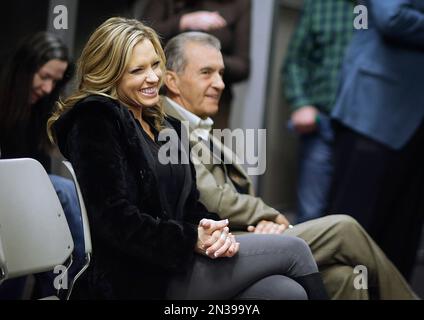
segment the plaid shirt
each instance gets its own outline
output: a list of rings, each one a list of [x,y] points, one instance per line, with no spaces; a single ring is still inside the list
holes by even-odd
[[[303,14],[289,46],[288,53],[283,70],[286,97],[293,109],[308,105],[313,105],[328,114],[331,110],[335,101],[339,81],[339,75],[345,51],[353,33],[353,22],[354,16],[353,9],[355,4],[355,0],[305,0]]]

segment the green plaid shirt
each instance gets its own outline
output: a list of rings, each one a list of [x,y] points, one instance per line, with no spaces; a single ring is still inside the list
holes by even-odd
[[[312,104],[328,114],[331,110],[335,101],[339,81],[339,75],[346,47],[350,41],[353,31],[354,8],[355,0],[305,0],[303,13],[298,26],[291,40],[283,70],[286,97],[293,109]]]

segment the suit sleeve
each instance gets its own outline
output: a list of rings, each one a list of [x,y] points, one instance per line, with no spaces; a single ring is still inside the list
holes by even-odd
[[[84,106],[86,110],[80,113],[71,130],[67,140],[70,160],[74,167],[87,207],[91,229],[97,241],[101,241],[107,246],[119,251],[140,261],[148,261],[168,270],[181,268],[191,260],[197,239],[197,226],[188,223],[171,220],[162,220],[140,211],[130,194],[131,190],[126,178],[128,167],[127,157],[121,143],[122,140],[116,115],[106,110],[105,105],[91,101],[90,105]]]
[[[424,12],[414,7],[411,0],[369,0],[369,5],[370,11],[375,21],[377,27],[383,35],[400,43],[421,48],[424,48]]]
[[[213,174],[208,170],[206,166],[196,161],[194,164],[196,171],[197,187],[200,193],[200,200],[209,211],[217,213],[221,219],[229,219],[231,227],[237,229],[245,229],[250,225],[256,225],[259,221],[264,220],[274,221],[279,213],[278,211],[266,205],[260,198],[247,194],[242,194],[236,191],[233,186],[227,183],[219,186]]]

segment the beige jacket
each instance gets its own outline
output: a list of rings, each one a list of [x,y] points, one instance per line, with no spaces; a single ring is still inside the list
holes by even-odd
[[[197,125],[191,122],[189,128],[192,160],[196,170],[197,187],[200,193],[200,200],[206,207],[209,211],[217,213],[222,219],[229,218],[231,229],[241,230],[245,230],[248,225],[255,225],[262,219],[274,221],[279,212],[268,206],[259,198],[255,197],[252,183],[242,166],[236,163],[228,164],[225,165],[221,157],[215,156],[216,152],[212,152],[206,143],[200,142],[198,137],[194,131]],[[217,139],[210,134],[210,138],[212,139],[213,149],[222,152],[223,159],[233,159],[237,156],[230,149],[225,146]],[[188,121],[185,115],[178,110],[163,98],[163,103],[166,114],[183,121]],[[237,188],[246,190],[248,194],[243,194],[237,191]]]

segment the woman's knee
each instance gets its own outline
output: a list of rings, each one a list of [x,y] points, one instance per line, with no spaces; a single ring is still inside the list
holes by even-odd
[[[306,242],[302,239],[297,237],[291,236],[281,236],[278,243],[279,249],[277,252],[281,252],[284,259],[289,259],[292,266],[291,270],[296,273],[296,276],[301,276],[312,273],[318,272],[318,268],[310,248]]]
[[[283,236],[281,240],[281,246],[285,248],[288,252],[294,252],[302,256],[307,256],[312,258],[312,254],[309,246],[306,242],[306,241],[298,237],[292,236]]]
[[[262,300],[307,300],[308,298],[307,294],[303,287],[295,281],[285,276],[281,275],[274,275],[262,279],[258,281],[238,295],[235,299],[244,300],[249,300],[253,299]]]

